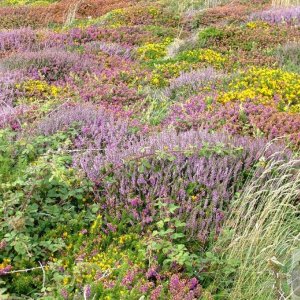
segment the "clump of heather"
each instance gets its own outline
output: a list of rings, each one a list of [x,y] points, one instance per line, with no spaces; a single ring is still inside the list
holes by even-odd
[[[143,98],[143,93],[139,90],[139,86],[147,81],[148,76],[149,78],[148,72],[143,70],[143,69],[130,59],[124,58],[116,55],[108,56],[99,54],[97,57],[98,65],[92,74],[86,74],[82,77],[75,76],[69,76],[66,82],[80,97],[84,101],[110,105],[113,106],[120,106],[130,104],[139,101]],[[104,65],[109,65],[109,68],[105,68]]]
[[[176,274],[175,274],[170,278],[169,289],[171,295],[171,299],[178,300],[184,299],[185,300],[189,300],[198,299],[201,295],[202,291],[197,279],[193,278],[189,280],[180,278],[180,275]]]
[[[109,55],[117,55],[122,57],[126,59],[128,59],[132,57],[132,53],[133,47],[129,45],[109,42],[95,41],[85,44],[86,51],[90,51],[94,53],[101,51],[108,54]]]
[[[128,129],[121,124],[113,129],[100,124],[83,130],[74,144],[80,149],[91,149],[79,154],[75,154],[74,159],[75,166],[82,168],[90,179],[99,187],[99,197],[105,199],[103,209],[111,211],[126,209],[131,215],[133,219],[144,225],[152,222],[157,211],[155,208],[153,199],[166,199],[180,205],[178,216],[185,220],[187,229],[191,235],[196,236],[201,241],[206,241],[212,229],[218,233],[227,207],[236,190],[242,183],[244,178],[263,155],[267,158],[284,148],[274,145],[265,150],[266,142],[261,139],[253,139],[241,137],[234,137],[220,133],[211,134],[206,131],[187,131],[178,134],[174,131],[165,131],[154,136],[147,137],[129,134]]]
[[[15,86],[19,81],[24,80],[24,72],[16,70],[17,71],[12,71],[10,72],[3,70],[0,69],[0,105],[6,105],[11,106],[14,99],[17,93]]]
[[[114,130],[114,125],[116,121],[116,117],[108,112],[104,109],[90,104],[83,104],[69,103],[67,102],[52,112],[46,117],[39,122],[36,126],[37,128],[37,132],[46,135],[50,135],[54,134],[59,131],[63,131],[68,129],[73,125],[79,125],[83,132],[87,134],[91,128],[97,128],[99,125],[99,130],[104,126],[107,131],[103,132],[103,136],[109,133],[109,130]],[[123,119],[118,122],[127,128],[127,124]],[[110,136],[115,136],[112,132]]]
[[[225,76],[224,74],[212,68],[206,68],[204,69],[193,70],[188,72],[182,72],[179,77],[171,80],[168,88],[166,88],[165,92],[168,97],[172,97],[172,96],[180,94],[181,92],[185,92],[192,93],[198,91],[202,88],[206,87],[210,87],[212,88],[216,85],[218,81],[222,80]]]
[[[3,51],[26,51],[26,50],[31,48],[32,46],[36,41],[36,35],[35,31],[29,28],[21,28],[23,29],[9,30],[0,32],[0,52]]]
[[[207,96],[202,95],[198,95],[190,98],[184,103],[176,103],[171,106],[169,113],[163,123],[164,125],[171,126],[181,131],[186,130],[192,128],[203,128],[210,129],[214,128],[214,119],[211,118],[211,114],[208,109],[209,107],[217,105],[214,94],[210,96],[212,102],[210,105],[207,100]]]
[[[75,89],[77,89],[80,96],[84,101],[89,102],[104,104],[108,104],[114,106],[119,106],[128,104],[136,102],[142,100],[142,95],[138,93],[137,89],[133,87],[129,87],[126,83],[120,81],[117,85],[112,82],[103,82],[100,77],[95,76],[87,77],[85,78],[86,84],[78,87],[76,85]],[[90,79],[87,82],[86,79]]]
[[[7,105],[0,105],[0,129],[2,128],[9,127],[13,129],[14,130],[20,130],[22,127],[22,119],[26,114],[32,110],[33,109],[28,106],[24,105],[21,105],[14,107]]]
[[[243,255],[227,257],[219,246],[231,236],[232,228],[226,227],[231,215],[235,213],[235,204],[243,195],[248,182],[268,172],[270,162],[280,165],[292,161],[300,147],[300,105],[299,44],[300,6],[262,10],[269,5],[261,0],[229,2],[219,6],[202,10],[203,1],[208,5],[216,0],[190,1],[188,11],[176,0],[160,1],[97,0],[75,1],[64,0],[46,7],[35,6],[0,8],[0,28],[14,28],[0,32],[0,284],[3,298],[102,299],[196,300],[228,297],[243,263]],[[267,274],[273,273],[267,257],[278,250],[274,251],[260,262]],[[298,170],[293,168],[291,177],[280,176],[285,182],[294,178]],[[67,13],[68,25],[63,26],[63,11]],[[239,202],[247,210],[252,203]],[[259,288],[250,285],[249,291],[255,293]],[[253,251],[260,254],[258,247],[254,242]],[[255,228],[254,224],[246,224],[250,231]],[[51,27],[37,30],[49,22]],[[8,3],[25,0],[4,0]],[[219,277],[226,278],[217,284]]]
[[[76,73],[88,71],[93,65],[90,59],[74,52],[69,52],[63,49],[57,48],[49,48],[41,51],[35,52],[30,51],[16,54],[8,58],[3,60],[1,64],[5,69],[10,70],[26,70],[27,74],[32,77],[36,79],[44,79],[50,82],[61,80],[64,80],[70,72]]]
[[[298,6],[294,6],[292,7],[288,7],[272,8],[272,9],[254,13],[250,16],[251,21],[252,20],[262,20],[269,23],[274,24],[282,23],[293,24],[299,24],[300,20],[300,7]]]
[[[293,114],[286,112],[278,112],[276,108],[248,102],[242,104],[238,103],[232,103],[220,104],[215,101],[215,96],[213,95],[210,97],[199,95],[190,98],[186,102],[173,104],[170,109],[170,113],[164,121],[165,125],[173,127],[180,131],[187,130],[191,128],[205,128],[209,130],[224,130],[229,133],[235,135],[248,135],[252,136],[263,135],[270,140],[277,138],[282,138],[288,142],[292,142],[293,147],[299,147],[300,120],[298,114]]]
[[[76,28],[72,29],[66,33],[62,34],[53,34],[51,38],[52,40],[55,39],[57,44],[66,45],[73,46],[71,45],[86,44],[95,41],[99,41],[111,43],[125,44],[133,46],[142,44],[148,42],[156,42],[161,40],[160,36],[153,35],[150,31],[146,31],[143,27],[135,26],[123,26],[116,28],[109,28],[101,27],[91,26],[84,29]]]

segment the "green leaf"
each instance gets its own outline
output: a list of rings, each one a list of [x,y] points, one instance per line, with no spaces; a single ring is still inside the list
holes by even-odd
[[[182,233],[175,233],[171,235],[171,238],[175,240],[176,239],[182,238],[186,236]]]

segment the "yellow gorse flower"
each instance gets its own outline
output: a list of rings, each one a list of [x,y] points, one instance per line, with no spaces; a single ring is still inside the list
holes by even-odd
[[[53,98],[58,97],[59,93],[63,91],[63,89],[57,86],[51,85],[44,81],[38,80],[30,80],[26,81],[16,85],[17,89],[24,92],[26,97],[32,97]]]
[[[221,93],[218,100],[222,103],[226,103],[232,101],[244,102],[251,99],[254,103],[278,107],[279,110],[294,112],[300,112],[300,75],[298,74],[285,71],[279,69],[259,68],[255,67],[251,69],[240,73],[240,77],[233,80],[229,85],[229,89],[227,92]]]
[[[137,54],[139,58],[143,60],[147,60],[163,58],[167,53],[167,47],[172,41],[172,39],[171,38],[167,38],[161,43],[147,43],[141,46],[137,49]]]

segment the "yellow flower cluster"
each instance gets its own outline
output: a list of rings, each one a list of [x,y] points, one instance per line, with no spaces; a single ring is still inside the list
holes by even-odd
[[[254,29],[259,27],[262,28],[267,28],[271,26],[267,23],[262,21],[252,21],[247,23],[246,22],[246,27],[250,29]]]
[[[197,50],[192,50],[183,52],[177,57],[181,60],[182,60],[195,63],[198,62],[205,62],[214,66],[218,67],[222,66],[222,64],[226,62],[226,59],[222,54],[210,49],[195,49]]]
[[[11,260],[9,258],[5,258],[5,260],[4,258],[2,263],[0,263],[0,269],[2,269],[8,266],[9,265],[10,265]]]
[[[155,7],[149,7],[148,9],[148,13],[153,17],[155,17],[159,15],[160,13],[160,11]]]
[[[280,110],[294,112],[300,112],[300,75],[295,73],[287,72],[280,69],[258,68],[255,67],[247,71],[242,72],[240,77],[232,81],[229,85],[229,91],[221,93],[218,100],[222,103],[226,103],[232,101],[237,101],[244,102],[251,99],[254,103],[275,106]]]
[[[151,84],[158,87],[162,87],[168,83],[168,79],[179,76],[181,72],[190,70],[191,68],[190,64],[188,62],[182,61],[180,62],[170,62],[162,64],[159,64],[155,65],[155,69],[152,74],[151,80]]]
[[[120,8],[119,9],[115,9],[109,12],[101,18],[99,19],[100,23],[102,21],[107,25],[108,25],[112,28],[117,28],[126,25],[125,10]]]
[[[133,240],[134,238],[138,238],[134,235],[130,234],[123,234],[125,235],[121,235],[118,239],[118,243],[119,245],[123,245],[126,242]]]
[[[167,53],[167,47],[172,41],[172,39],[171,38],[167,38],[161,43],[147,43],[137,49],[137,54],[140,59],[145,60],[149,60],[163,58]]]
[[[91,226],[90,231],[93,235],[94,234],[99,231],[100,228],[101,230],[102,222],[102,216],[100,215],[98,215],[97,218],[96,218]]]
[[[40,97],[41,98],[54,98],[58,96],[61,91],[62,93],[63,89],[61,88],[53,85],[49,85],[47,82],[39,80],[29,80],[15,86],[20,91],[25,93],[25,97],[34,98]]]
[[[118,250],[116,247],[112,247],[114,248],[110,248],[109,251],[104,252],[100,252],[100,253],[92,257],[91,261],[92,263],[97,265],[97,269],[99,269],[99,268],[103,271],[108,270],[113,268],[116,263],[117,260],[116,257],[119,251]]]

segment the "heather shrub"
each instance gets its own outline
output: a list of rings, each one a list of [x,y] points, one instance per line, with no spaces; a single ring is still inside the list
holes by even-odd
[[[141,27],[124,26],[116,28],[106,28],[91,26],[89,28],[83,29],[76,28],[71,30],[65,34],[61,35],[56,35],[56,38],[62,40],[62,42],[69,44],[82,44],[94,41],[98,41],[100,40],[104,42],[110,42],[124,44],[124,43],[132,46],[135,45],[141,45],[145,43],[153,43],[161,41],[161,36],[153,35],[152,32],[146,30]]]
[[[25,52],[17,54],[3,60],[1,64],[5,69],[10,70],[26,70],[27,74],[36,78],[37,79],[43,79],[49,82],[64,80],[70,72],[87,72],[92,66],[92,62],[87,58],[83,58],[80,54],[73,52],[67,52],[66,50],[53,48],[49,48],[41,51],[35,52]]]
[[[114,10],[108,13],[103,19],[103,23],[106,25],[116,27],[121,26],[126,24],[127,26],[144,25],[160,26],[162,25],[168,27],[176,27],[179,22],[178,16],[171,13],[167,10],[158,5],[142,5],[144,4],[125,8],[126,9],[121,10]]]
[[[252,103],[245,103],[244,105],[227,103],[224,107],[220,107],[215,113],[215,128],[224,128],[233,134],[247,134],[257,136],[262,135],[266,136],[270,140],[278,138],[284,140],[289,146],[299,148],[299,130],[300,126],[298,114],[292,114],[285,112],[278,112],[275,108],[267,107],[263,105],[256,105]]]
[[[285,23],[289,25],[298,24],[299,24],[300,18],[300,7],[298,6],[294,6],[290,7],[286,7],[272,8],[272,9],[259,12],[252,14],[250,17],[251,20],[262,20],[269,23],[274,24]]]
[[[270,140],[275,139],[280,139],[292,148],[299,148],[299,132],[300,126],[298,114],[292,114],[285,112],[278,112],[276,108],[265,106],[261,104],[254,104],[250,102],[240,103],[230,103],[222,104],[216,103],[216,94],[206,96],[196,96],[192,97],[183,103],[176,103],[170,106],[169,112],[163,121],[165,125],[174,127],[179,131],[184,131],[193,128],[205,128],[209,130],[222,130],[234,135],[248,135],[256,137],[264,136]]]
[[[141,1],[109,0],[57,1],[48,5],[36,0],[4,0],[22,3],[36,1],[35,5],[0,7],[0,28],[7,28],[0,33],[0,299],[125,299],[173,300],[216,299],[259,299],[288,298],[289,254],[296,246],[298,231],[298,154],[300,142],[298,43],[300,36],[297,19],[298,7],[270,9],[268,0],[238,1],[173,0]]]
[[[102,149],[102,152],[96,152],[87,151],[74,157],[76,165],[84,170],[88,177],[99,186],[99,198],[105,199],[105,206],[113,212],[116,206],[123,207],[128,199],[138,198],[141,203],[141,207],[146,207],[146,210],[138,211],[134,210],[134,219],[145,225],[153,220],[156,213],[152,199],[169,199],[176,204],[180,204],[180,215],[187,224],[187,229],[191,235],[195,236],[205,243],[213,227],[218,233],[220,224],[224,214],[224,210],[233,192],[237,189],[261,155],[265,145],[263,140],[249,140],[245,138],[232,138],[223,134],[210,134],[205,131],[190,131],[178,134],[172,131],[149,137],[130,137],[118,139],[119,134],[104,134],[105,127],[91,127],[84,130],[76,143],[77,147],[82,148],[84,144],[89,149]],[[266,158],[279,148],[273,146],[264,154]],[[195,211],[193,205],[200,205]],[[106,145],[104,150],[102,144]]]
[[[0,35],[0,52],[3,51],[26,51],[26,50],[31,48],[32,46],[36,41],[36,33],[32,30],[28,28],[24,28],[22,29],[13,30],[7,31],[2,31]]]
[[[254,52],[258,49],[267,49],[273,46],[278,46],[276,45],[286,43],[290,40],[290,36],[296,37],[300,35],[296,27],[289,27],[278,25],[271,25],[263,21],[252,21],[250,22],[246,22],[242,25],[228,26],[223,26],[217,30],[222,30],[222,35],[214,36],[210,36],[206,41],[206,47],[207,47],[221,51],[228,51],[231,49],[237,49],[249,52],[249,53]],[[201,30],[199,34],[200,36],[202,31]]]
[[[194,93],[199,92],[199,90],[212,87],[215,87],[218,83],[223,81],[226,75],[220,72],[219,72],[212,68],[207,68],[203,69],[193,70],[189,72],[182,72],[179,77],[170,80],[169,86],[165,89],[165,93],[167,97],[173,98],[183,96],[189,96]]]
[[[3,106],[7,106],[7,105],[11,106],[14,99],[17,95],[17,92],[15,86],[18,82],[24,78],[24,73],[21,71],[16,71],[8,72],[1,70],[0,71],[0,105]]]
[[[241,22],[247,19],[247,16],[249,8],[248,6],[241,3],[229,3],[228,5],[220,6],[214,8],[210,8],[206,10],[194,10],[187,11],[184,16],[183,21],[186,27],[193,29],[198,28],[202,26],[209,26],[220,23],[220,24],[229,23]]]
[[[19,8],[11,7],[5,7],[1,8],[0,6],[0,28],[3,29],[12,29],[28,27],[36,28],[41,26],[41,19],[39,15],[37,14],[35,15],[30,12],[30,8],[26,7],[17,7]]]
[[[61,131],[66,131],[70,127],[77,124],[81,129],[81,127],[88,128],[94,126],[96,129],[98,125],[104,125],[107,130],[111,129],[112,133],[114,130],[114,125],[117,120],[115,115],[114,116],[108,112],[103,108],[88,104],[65,103],[59,110],[55,110],[46,117],[39,122],[36,127],[38,134],[51,135]],[[120,132],[127,132],[128,124],[124,120],[120,120],[116,123],[123,128]],[[120,135],[115,132],[110,134],[106,138],[114,137],[120,139]],[[103,133],[103,137],[104,136],[108,135],[108,132]]]

